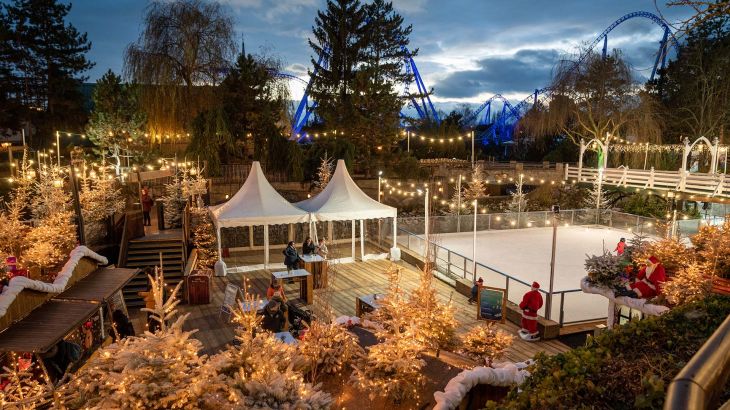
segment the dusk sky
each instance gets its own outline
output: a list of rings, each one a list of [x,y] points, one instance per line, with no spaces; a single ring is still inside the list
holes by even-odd
[[[642,10],[659,14],[653,0],[622,0],[600,1],[579,0],[541,1],[516,0],[506,1],[482,0],[394,0],[395,7],[413,27],[410,48],[420,50],[415,60],[427,86],[435,89],[434,101],[445,103],[467,102],[478,103],[495,93],[500,93],[513,100],[520,100],[536,88],[540,88],[548,84],[554,64],[562,57],[574,52],[581,44],[590,42],[615,20],[629,12]],[[224,0],[223,4],[231,11],[235,23],[237,39],[244,38],[247,52],[272,54],[284,61],[288,72],[306,79],[311,55],[307,42],[317,9],[325,6],[325,0]],[[97,63],[89,75],[93,82],[110,68],[116,72],[121,72],[123,51],[127,45],[138,37],[147,0],[80,0],[73,3],[70,20],[79,30],[87,32],[93,45],[89,58]],[[638,18],[623,23],[609,34],[609,48],[620,48],[634,68],[637,76],[649,76],[662,34],[661,28],[649,20]],[[664,0],[656,0],[664,17],[673,22],[688,15],[689,11],[683,8],[664,8]],[[294,82],[291,92],[296,99],[301,96],[302,86]]]

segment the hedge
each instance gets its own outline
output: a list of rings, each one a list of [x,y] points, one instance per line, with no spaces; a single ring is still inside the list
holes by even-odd
[[[623,325],[594,339],[589,337],[586,346],[553,356],[541,353],[536,356],[536,363],[530,368],[531,376],[520,386],[512,389],[505,400],[499,403],[487,402],[486,409],[545,409],[568,408],[613,409],[662,409],[667,387],[673,378],[685,365],[706,340],[730,313],[730,297],[714,295],[703,300],[677,308],[660,317],[653,317]]]

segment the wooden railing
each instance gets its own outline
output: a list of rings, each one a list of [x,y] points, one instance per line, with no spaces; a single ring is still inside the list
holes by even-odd
[[[130,240],[145,236],[142,211],[138,210],[136,211],[127,211],[123,219],[124,220],[122,232],[122,236],[120,241],[119,252],[117,263],[117,267],[125,267],[126,263],[128,244]]]
[[[603,169],[602,178],[603,184],[644,189],[652,189],[674,191],[716,197],[730,197],[730,179],[724,174],[691,173],[683,170],[673,171],[643,170],[621,167]],[[600,170],[593,168],[580,168],[568,166],[565,172],[565,179],[569,181],[585,182],[590,183],[597,180]]]

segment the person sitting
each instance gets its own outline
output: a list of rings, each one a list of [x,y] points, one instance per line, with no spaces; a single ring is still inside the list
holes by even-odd
[[[283,252],[284,256],[284,263],[286,267],[289,272],[292,270],[297,268],[297,265],[300,258],[294,245],[294,241],[290,241],[286,248]]]
[[[276,279],[272,279],[271,283],[267,290],[267,299],[272,300],[270,299],[278,298],[282,302],[286,302],[286,297],[284,293],[283,287],[278,282]]]
[[[661,294],[663,285],[666,280],[666,276],[665,269],[659,260],[654,256],[650,256],[646,266],[639,271],[636,278],[633,283],[627,283],[624,288],[620,288],[615,292],[616,296],[628,296],[634,298],[650,299]]]
[[[478,292],[480,287],[483,286],[483,279],[480,277],[474,284],[472,288],[471,289],[471,296],[468,300],[469,304],[476,303],[477,301]]]
[[[523,301],[519,304],[519,308],[523,310],[521,322],[521,328],[519,331],[520,336],[524,339],[530,341],[538,340],[539,333],[538,326],[538,310],[543,306],[543,300],[542,296],[538,290],[540,286],[538,282],[533,282],[530,290],[523,297]]]
[[[135,336],[135,333],[133,325],[129,319],[121,310],[118,309],[113,311],[112,318],[112,322],[115,330],[112,334],[114,341],[120,340],[126,337]]]
[[[626,245],[626,240],[625,238],[621,238],[616,247],[615,251],[616,251],[618,256],[622,256],[624,254]]]
[[[303,255],[307,255],[314,254],[316,249],[316,247],[314,243],[311,238],[312,237],[307,237],[304,242],[302,246],[302,253]]]
[[[275,300],[271,300],[264,308],[262,324],[262,329],[277,333],[283,331],[286,323],[286,318],[281,308],[281,303]]]
[[[326,238],[322,237],[319,241],[319,243],[316,250],[316,253],[320,256],[325,259],[327,259],[328,251],[328,249],[326,243]]]

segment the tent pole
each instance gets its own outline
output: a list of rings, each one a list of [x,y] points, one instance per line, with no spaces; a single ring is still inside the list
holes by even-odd
[[[265,252],[264,259],[264,264],[265,268],[268,268],[269,262],[269,227],[268,225],[264,225],[264,254]]]
[[[364,229],[364,220],[360,219],[360,237],[361,247],[360,245],[361,251],[361,261],[364,261],[365,252],[364,245],[364,236],[365,238]]]
[[[254,247],[254,231],[253,226],[250,226],[248,227],[249,231],[249,245],[250,249],[253,249]]]
[[[216,231],[217,237],[218,253],[218,257],[219,261],[223,262],[222,253],[221,235],[221,231],[220,227],[217,227]]]
[[[394,217],[393,220],[393,248],[396,248],[397,246],[397,217]]]
[[[351,227],[351,236],[352,240],[351,245],[352,249],[352,258],[354,262],[356,257],[355,238],[355,230],[356,232],[355,220],[352,220]]]

